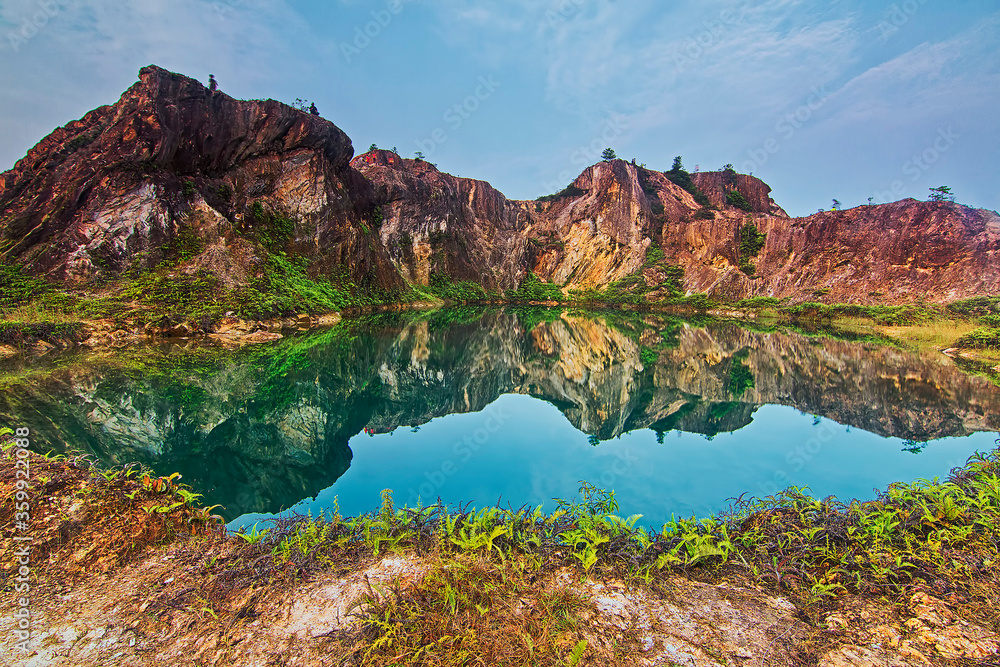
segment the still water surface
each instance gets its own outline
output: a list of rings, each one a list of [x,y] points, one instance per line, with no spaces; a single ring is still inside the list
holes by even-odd
[[[657,528],[672,516],[713,515],[739,494],[767,495],[791,485],[809,487],[814,495],[868,499],[888,483],[945,475],[974,452],[994,449],[1000,422],[1000,389],[955,367],[946,356],[904,350],[878,341],[853,341],[787,330],[753,331],[731,323],[633,315],[463,309],[347,320],[335,329],[289,337],[272,346],[227,350],[193,344],[136,347],[99,354],[56,357],[37,368],[8,368],[9,385],[0,396],[0,413],[33,428],[40,449],[90,451],[108,466],[138,460],[164,475],[178,470],[209,504],[220,503],[232,528],[287,512],[318,513],[337,504],[345,516],[377,509],[382,489],[392,488],[397,503],[539,505],[554,508],[553,497],[574,498],[581,479],[616,492],[624,514],[643,513],[643,523]]]

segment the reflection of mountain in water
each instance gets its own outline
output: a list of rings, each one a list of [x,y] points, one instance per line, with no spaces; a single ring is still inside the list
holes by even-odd
[[[505,393],[525,393],[554,403],[579,430],[605,440],[632,429],[679,430],[712,435],[745,427],[759,404],[784,404],[876,433],[920,441],[1000,428],[1000,391],[984,380],[963,374],[944,356],[924,357],[890,347],[787,333],[758,333],[728,324],[689,325],[651,316],[603,317],[550,313],[539,322],[537,313],[479,312],[457,309],[416,317],[395,315],[350,322],[322,334],[282,341],[273,347],[228,351],[206,348],[142,348],[116,352],[113,358],[90,356],[3,392],[0,410],[11,422],[32,427],[39,447],[89,451],[110,465],[138,460],[163,473],[178,471],[211,502],[224,503],[229,518],[247,512],[274,512],[331,485],[350,465],[349,439],[366,428],[382,432],[459,412],[479,411]]]

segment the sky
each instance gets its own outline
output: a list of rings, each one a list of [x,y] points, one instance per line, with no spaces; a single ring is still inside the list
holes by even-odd
[[[137,79],[138,69],[151,63],[205,81],[214,73],[223,91],[237,98],[307,99],[351,137],[358,154],[373,143],[411,157],[419,149],[444,172],[487,180],[511,198],[530,199],[562,189],[609,146],[620,156],[663,171],[681,154],[687,169],[716,170],[728,163],[769,183],[774,199],[792,215],[808,215],[838,200],[846,207],[911,197],[926,199],[930,187],[950,185],[961,204],[1000,209],[996,176],[1000,160],[1000,13],[998,0],[809,1],[805,0],[677,0],[168,0],[0,0],[0,172],[9,168],[48,133],[100,105],[114,103]]]

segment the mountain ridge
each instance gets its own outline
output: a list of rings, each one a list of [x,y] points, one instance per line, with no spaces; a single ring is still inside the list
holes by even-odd
[[[452,176],[427,163],[378,149],[355,156],[350,138],[333,123],[273,100],[239,101],[187,77],[149,65],[117,103],[94,110],[45,137],[0,178],[0,259],[30,274],[75,287],[118,280],[137,273],[169,269],[187,276],[208,275],[225,289],[295,275],[350,291],[373,291],[382,302],[407,300],[407,290],[468,281],[495,300],[534,276],[571,298],[575,290],[627,289],[640,304],[699,293],[726,302],[762,295],[797,302],[820,300],[870,304],[923,300],[939,302],[1000,293],[1000,215],[951,203],[912,200],[792,218],[770,197],[770,187],[760,179],[728,170],[688,175],[692,186],[681,187],[675,173],[656,171],[618,159],[590,165],[562,193],[532,201],[510,200],[488,182]]]

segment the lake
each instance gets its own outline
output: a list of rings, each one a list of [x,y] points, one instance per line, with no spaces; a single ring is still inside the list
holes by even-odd
[[[993,450],[1000,425],[1000,388],[964,372],[942,353],[909,351],[890,341],[792,329],[632,313],[591,313],[545,308],[497,309],[458,307],[436,311],[386,314],[346,320],[332,329],[298,333],[273,344],[230,349],[194,340],[48,355],[39,360],[5,362],[0,410],[9,425],[32,427],[37,449],[86,451],[107,466],[139,461],[159,474],[178,473],[235,527],[290,512],[319,514],[336,506],[346,516],[377,510],[381,489],[392,488],[397,504],[543,505],[554,510],[553,498],[575,498],[581,479],[615,492],[624,514],[642,514],[645,525],[657,528],[674,515],[706,517],[723,510],[740,494],[766,496],[790,486],[808,487],[813,495],[866,500],[892,482],[944,476],[975,452]]]

